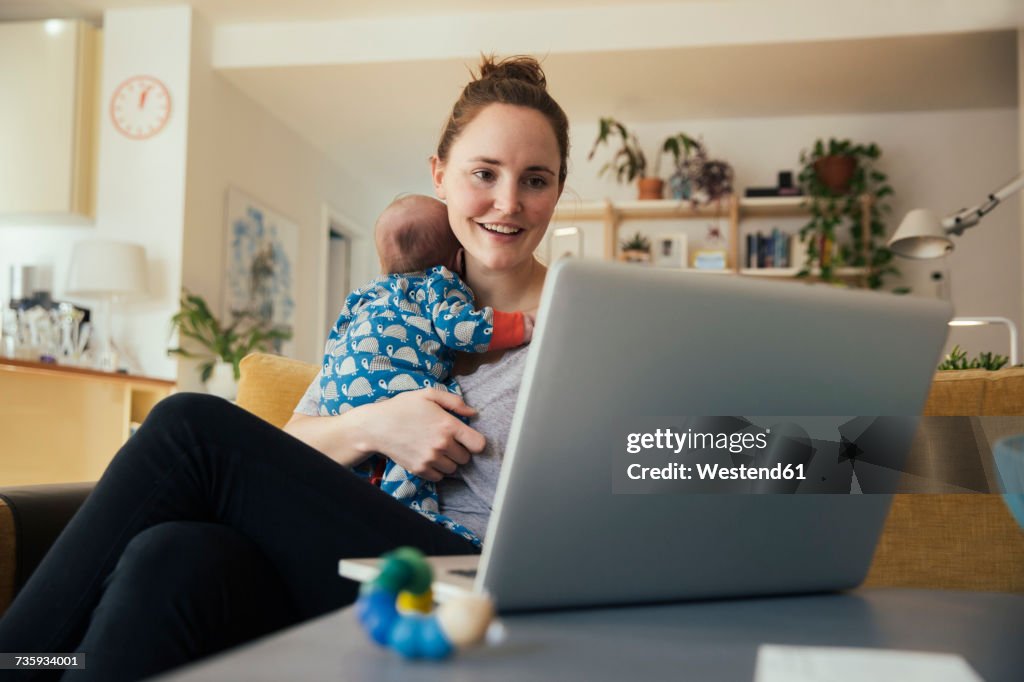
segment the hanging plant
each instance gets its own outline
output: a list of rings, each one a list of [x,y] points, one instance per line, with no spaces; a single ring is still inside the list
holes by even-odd
[[[837,282],[836,269],[845,266],[866,268],[866,285],[873,290],[882,287],[884,276],[899,273],[892,263],[893,253],[883,245],[886,229],[883,216],[891,211],[891,206],[884,200],[894,194],[886,174],[877,169],[876,164],[882,153],[877,144],[855,144],[851,140],[830,138],[827,143],[818,138],[811,150],[803,150],[800,155],[801,168],[798,179],[806,198],[804,204],[811,215],[810,221],[799,231],[800,238],[807,243],[807,259],[797,276],[808,277],[815,270],[822,281]],[[851,243],[837,239],[838,228],[847,223]],[[869,226],[868,234],[864,235],[864,222]]]

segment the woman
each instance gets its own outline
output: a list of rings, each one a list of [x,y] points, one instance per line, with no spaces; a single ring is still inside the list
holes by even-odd
[[[400,545],[414,545],[431,554],[463,554],[475,551],[468,541],[433,523],[351,474],[346,468],[379,451],[421,477],[438,482],[443,512],[483,535],[525,356],[521,350],[460,357],[455,365],[465,397],[424,389],[331,417],[310,416],[309,391],[283,432],[221,400],[183,393],[163,401],[117,455],[94,490],[0,622],[0,652],[86,652],[88,669],[67,672],[66,679],[137,679],[353,602],[357,586],[336,576],[338,558],[376,555]],[[436,194],[447,202],[450,225],[465,250],[465,276],[480,304],[504,310],[536,310],[546,270],[532,255],[544,234],[566,180],[568,145],[567,118],[548,93],[541,67],[531,57],[483,61],[480,77],[468,84],[453,109],[430,166]],[[453,415],[476,416],[481,411],[471,427]]]

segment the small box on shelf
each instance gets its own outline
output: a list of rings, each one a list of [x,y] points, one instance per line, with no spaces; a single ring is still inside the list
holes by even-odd
[[[719,270],[724,271],[728,268],[726,249],[702,249],[695,251],[693,259],[693,267],[698,270],[708,270],[712,271]]]

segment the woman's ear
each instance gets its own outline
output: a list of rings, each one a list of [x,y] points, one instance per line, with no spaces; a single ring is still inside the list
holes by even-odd
[[[445,172],[444,164],[435,154],[430,157],[431,174],[435,192],[438,198],[444,200],[446,199],[443,183],[444,172]]]
[[[461,246],[456,253],[455,267],[457,273],[461,278],[465,279],[466,275],[465,268],[465,250]]]

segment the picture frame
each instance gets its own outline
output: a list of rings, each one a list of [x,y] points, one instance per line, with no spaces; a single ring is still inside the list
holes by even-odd
[[[296,292],[296,271],[298,263],[298,227],[296,223],[235,187],[228,186],[225,199],[225,230],[226,240],[222,316],[222,321],[227,325],[237,313],[249,312],[266,322],[290,328],[294,327]],[[287,355],[292,348],[289,342],[279,343],[275,351]]]
[[[652,263],[655,267],[688,268],[688,244],[687,235],[682,233],[655,234],[651,239],[651,249]]]

